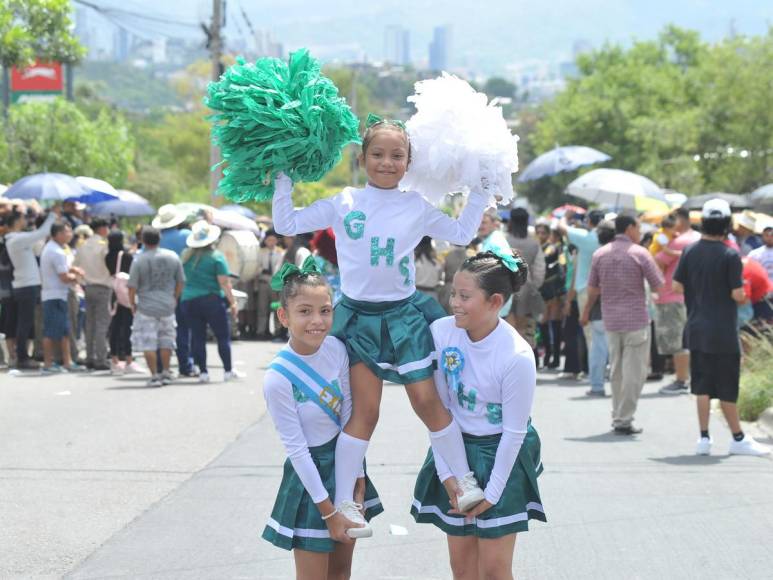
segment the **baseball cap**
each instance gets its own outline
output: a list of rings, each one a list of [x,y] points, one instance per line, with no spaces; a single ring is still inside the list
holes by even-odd
[[[702,218],[726,218],[731,216],[731,208],[727,201],[717,198],[708,201],[703,205],[702,212]]]

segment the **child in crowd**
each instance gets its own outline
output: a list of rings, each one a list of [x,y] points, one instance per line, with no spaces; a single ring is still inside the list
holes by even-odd
[[[670,214],[662,219],[659,229],[655,231],[652,237],[652,241],[648,245],[648,249],[653,257],[657,256],[661,251],[671,256],[679,256],[678,252],[673,251],[666,246],[677,236],[676,228],[676,221],[673,215]],[[665,268],[661,264],[661,268]]]
[[[353,499],[354,484],[377,422],[384,379],[404,384],[414,410],[429,429],[433,448],[447,463],[453,476],[450,485],[458,485],[460,510],[466,511],[484,498],[470,471],[460,430],[440,401],[432,379],[433,343],[428,324],[446,314],[436,301],[415,290],[414,249],[424,235],[466,246],[474,236],[491,195],[487,190],[493,179],[484,181],[478,191],[472,191],[458,220],[452,219],[414,191],[402,191],[397,187],[408,167],[411,152],[408,134],[401,122],[380,119],[371,115],[368,120],[359,161],[365,168],[369,183],[362,189],[348,188],[336,196],[318,201],[306,208],[295,211],[291,195],[292,183],[285,175],[278,176],[273,201],[273,220],[276,230],[282,235],[295,235],[333,226],[341,281],[342,299],[336,306],[332,334],[345,342],[351,367],[350,376],[353,404],[352,416],[339,437],[336,448],[336,506],[352,521],[365,524]]]
[[[280,293],[279,321],[289,330],[289,342],[274,359],[265,375],[264,394],[269,412],[288,454],[277,498],[262,538],[281,548],[294,551],[297,579],[349,578],[354,544],[346,528],[358,529],[331,502],[335,487],[334,462],[336,441],[351,412],[348,359],[344,345],[335,338],[328,336],[333,320],[332,292],[313,257],[308,257],[300,269],[287,262],[272,280],[272,287]],[[361,465],[355,492],[367,520],[383,511],[381,504]]]
[[[467,260],[454,278],[451,299],[453,315],[436,321],[430,326],[438,354],[435,381],[442,399],[463,431],[466,452],[476,479],[484,489],[485,499],[467,514],[455,510],[454,488],[447,485],[450,472],[442,458],[430,450],[417,479],[411,512],[418,523],[433,523],[447,534],[451,566],[454,578],[511,578],[512,562],[517,532],[527,531],[529,519],[546,520],[537,485],[537,476],[541,473],[540,440],[530,418],[536,383],[536,367],[532,348],[513,328],[497,315],[502,304],[527,281],[527,265],[517,251],[501,252],[482,252]]]

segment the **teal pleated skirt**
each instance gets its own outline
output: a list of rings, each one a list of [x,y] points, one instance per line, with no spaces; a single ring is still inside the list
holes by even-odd
[[[537,485],[537,478],[543,469],[540,458],[540,441],[537,431],[529,424],[526,436],[499,502],[476,518],[468,518],[448,513],[451,507],[447,492],[438,478],[431,447],[417,478],[411,512],[416,522],[433,524],[447,534],[455,536],[475,536],[483,538],[497,538],[509,534],[528,531],[528,520],[547,521]],[[463,434],[469,465],[482,489],[486,487],[495,459],[497,449],[501,435],[479,436]]]
[[[433,360],[434,344],[429,326],[432,322],[448,315],[436,300],[418,291],[404,300],[389,302],[367,302],[353,300],[344,295],[335,307],[332,334],[344,342],[348,352],[350,367],[362,361],[377,376],[384,380],[402,384],[411,384],[431,377],[433,373]]]
[[[334,552],[336,542],[331,539],[325,523],[322,519],[319,511],[301,482],[289,459],[284,464],[283,476],[271,515],[262,535],[264,539],[278,547],[286,550],[299,549],[316,552]],[[309,448],[313,460],[320,474],[324,486],[332,499],[335,493],[334,460],[337,437],[320,446]],[[365,516],[367,521],[384,511],[377,493],[366,473]]]

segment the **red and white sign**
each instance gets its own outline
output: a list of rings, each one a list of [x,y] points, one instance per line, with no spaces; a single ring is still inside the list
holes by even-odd
[[[61,63],[45,63],[37,62],[29,67],[21,70],[13,67],[11,71],[11,92],[62,92],[64,84],[63,79],[63,68]]]

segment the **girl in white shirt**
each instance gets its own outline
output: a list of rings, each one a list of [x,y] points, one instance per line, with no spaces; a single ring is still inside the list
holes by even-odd
[[[471,193],[458,221],[450,218],[416,192],[397,189],[410,161],[410,142],[401,122],[383,120],[371,115],[368,119],[360,161],[365,167],[369,183],[362,189],[348,188],[334,197],[319,200],[305,209],[294,210],[291,194],[292,182],[283,174],[277,178],[272,210],[275,230],[284,236],[332,227],[335,235],[343,298],[336,306],[332,334],[345,342],[349,358],[353,406],[352,416],[338,440],[336,451],[336,507],[356,522],[356,509],[352,508],[353,486],[377,422],[383,382],[387,380],[404,384],[414,410],[429,429],[433,448],[447,463],[453,476],[448,485],[458,485],[460,508],[467,510],[483,499],[483,494],[471,474],[465,454],[461,431],[439,399],[432,379],[434,346],[428,324],[446,314],[436,301],[415,290],[414,249],[424,235],[466,246],[476,233],[482,215],[492,196],[486,189],[490,180]]]
[[[274,507],[262,537],[277,546],[294,552],[297,579],[349,578],[356,530],[362,530],[335,508],[331,499],[335,489],[334,470],[335,445],[342,426],[348,419],[351,409],[348,359],[345,347],[338,339],[328,336],[333,317],[330,289],[312,256],[299,268],[293,264],[285,264],[272,280],[272,287],[280,293],[279,321],[289,329],[290,340],[271,363],[264,380],[264,394],[269,412],[288,454]],[[362,523],[384,510],[361,464],[354,496],[359,500],[355,505]]]
[[[465,515],[456,510],[453,489],[446,484],[451,473],[443,459],[430,450],[417,479],[411,512],[417,522],[434,524],[447,534],[451,566],[455,580],[486,578],[511,578],[516,533],[528,530],[528,519],[546,520],[537,485],[537,477],[542,471],[539,438],[530,418],[536,382],[536,368],[532,349],[516,330],[498,316],[499,310],[513,292],[517,292],[527,279],[527,265],[517,252],[497,250],[477,254],[466,260],[454,278],[451,299],[453,315],[436,321],[431,326],[438,359],[435,381],[442,399],[462,429],[467,456],[476,479],[484,490],[485,499]]]

